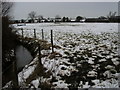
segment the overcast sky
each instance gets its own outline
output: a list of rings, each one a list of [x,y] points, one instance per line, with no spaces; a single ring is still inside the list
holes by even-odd
[[[106,16],[110,11],[115,12],[115,11],[118,12],[118,3],[116,2],[15,2],[14,5],[12,13],[14,15],[14,19],[24,19],[28,17],[28,13],[32,12],[30,11],[34,11],[38,14],[36,15],[43,15],[45,17],[55,17],[56,15],[60,15],[61,17],[66,16],[73,18],[74,17],[78,16],[78,15],[86,17],[93,17]]]

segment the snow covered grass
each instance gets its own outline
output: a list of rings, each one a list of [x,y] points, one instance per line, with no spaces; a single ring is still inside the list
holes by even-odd
[[[34,63],[36,63],[36,59],[38,58],[36,58],[32,61],[34,62],[32,62],[28,65],[25,66],[22,71],[18,74],[18,78],[19,84],[20,86],[24,86],[25,83],[27,78],[33,73],[37,65]]]
[[[61,48],[54,48],[55,52],[53,55],[50,50],[42,50],[42,55],[47,55],[44,57],[42,57],[42,62],[43,66],[47,69],[46,72],[51,72],[52,74],[51,79],[49,79],[49,80],[54,87],[61,88],[73,88],[71,87],[87,88],[91,87],[96,88],[117,88],[119,87],[118,82],[118,78],[115,74],[120,73],[120,62],[118,52],[118,44],[120,44],[119,40],[118,39],[118,25],[115,23],[63,23],[59,24],[47,23],[43,23],[39,24],[29,24],[25,26],[17,27],[15,28],[23,28],[24,30],[24,36],[31,37],[33,37],[33,29],[36,29],[37,34],[37,38],[40,39],[42,38],[41,33],[41,29],[45,30],[44,31],[44,36],[46,41],[50,42],[50,30],[52,29],[53,31],[54,45],[56,45],[60,47]],[[35,87],[38,87],[38,80],[31,81],[34,85],[35,83]],[[21,31],[18,31],[18,34],[21,34]],[[54,76],[55,80],[52,80]]]

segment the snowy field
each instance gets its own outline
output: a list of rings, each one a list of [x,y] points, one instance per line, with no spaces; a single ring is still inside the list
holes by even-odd
[[[37,89],[39,85],[42,81],[50,82],[54,86],[52,87],[63,88],[73,87],[82,88],[90,88],[88,87],[97,88],[119,88],[119,85],[118,80],[120,76],[119,74],[120,72],[120,62],[118,52],[118,44],[120,43],[118,39],[118,24],[116,23],[56,23],[58,24],[50,23],[37,23],[35,24],[26,24],[26,26],[20,26],[14,25],[18,30],[18,34],[21,35],[21,30],[19,29],[23,28],[24,33],[24,37],[34,37],[34,35],[33,30],[36,29],[36,35],[38,39],[42,39],[42,34],[41,29],[43,29],[44,33],[44,39],[50,42],[50,30],[53,30],[53,33],[54,45],[57,45],[61,48],[56,48],[54,49],[56,53],[59,53],[60,57],[58,57],[50,58],[50,54],[51,50],[42,50],[42,54],[45,54],[49,56],[47,56],[42,58],[42,62],[43,66],[47,69],[46,72],[48,71],[52,72],[52,75],[48,78],[46,79],[42,77],[37,78],[31,82]],[[28,70],[29,72],[30,67],[28,67],[25,72],[24,68],[25,75]],[[20,77],[19,78],[21,83],[24,80],[20,80],[25,78],[23,77],[20,79]],[[55,80],[53,81],[52,82],[51,81],[54,76]],[[31,67],[32,69],[35,65]],[[21,74],[19,72],[19,77]],[[32,71],[34,70],[33,68]]]
[[[50,23],[42,23],[38,24],[40,23],[37,23],[33,24],[28,24],[25,26],[16,26],[18,25],[14,24],[15,27],[21,29],[19,28],[23,28],[25,31],[25,35],[27,35],[27,37],[32,37],[33,35],[33,29],[36,29],[37,35],[38,33],[37,37],[40,38],[41,36],[41,29],[43,29],[45,33],[46,35],[46,33],[50,33],[50,30],[53,30],[55,34],[60,32],[63,33],[72,33],[79,34],[83,32],[91,32],[96,34],[100,34],[102,32],[118,32],[118,24],[116,23],[56,23],[58,24]]]

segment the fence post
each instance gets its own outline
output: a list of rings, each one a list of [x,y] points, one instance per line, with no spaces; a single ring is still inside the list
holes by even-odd
[[[53,30],[51,30],[51,40],[52,50],[52,54],[54,52],[53,41]]]
[[[23,28],[21,28],[22,32],[22,39],[24,37],[23,34]]]
[[[40,65],[42,65],[41,60],[41,48],[40,44],[38,44],[38,48],[39,56],[39,61]]]
[[[36,29],[34,29],[34,38],[36,38]]]
[[[42,28],[42,40],[44,40],[44,33]]]

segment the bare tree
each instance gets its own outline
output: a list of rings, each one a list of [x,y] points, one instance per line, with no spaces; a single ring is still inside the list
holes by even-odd
[[[77,16],[76,19],[77,22],[81,22],[79,21],[83,19],[83,17],[81,16]]]
[[[115,17],[115,16],[117,12],[111,12],[111,10],[107,16],[109,20],[109,18],[111,18]]]
[[[2,12],[1,10],[0,15],[3,17],[8,16],[10,12],[13,5],[13,2],[7,2],[3,1],[5,2],[1,1],[0,0],[0,5],[2,8]]]
[[[43,18],[43,16],[42,15],[38,15],[37,18],[38,18],[38,22],[40,22]]]
[[[34,20],[36,17],[36,12],[35,11],[31,11],[28,15],[28,16],[32,21],[33,23],[34,21]]]
[[[43,19],[43,16],[41,15],[36,16],[39,18],[37,19]]]
[[[56,15],[55,18],[57,19],[61,19],[60,15]]]
[[[111,22],[115,21],[115,19],[114,19],[116,15],[117,12],[111,12],[111,10],[107,16],[108,20]]]

